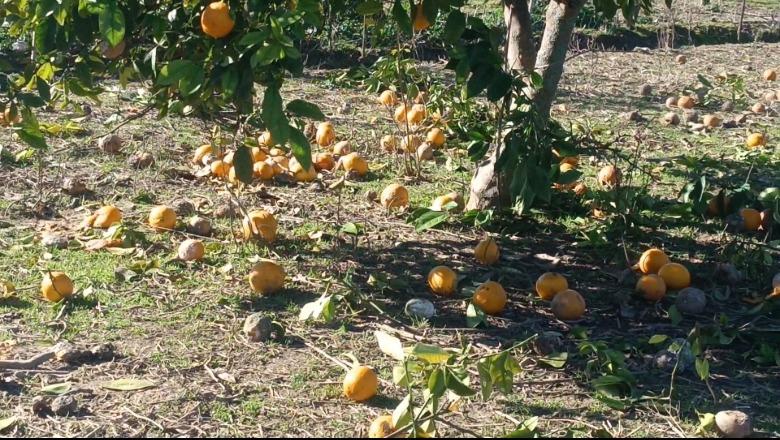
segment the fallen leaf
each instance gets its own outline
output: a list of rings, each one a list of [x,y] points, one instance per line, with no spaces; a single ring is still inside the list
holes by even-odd
[[[135,391],[157,386],[154,382],[146,380],[140,379],[125,378],[112,381],[101,384],[101,388],[117,391]]]
[[[11,417],[5,418],[4,419],[0,419],[0,432],[1,432],[15,424],[18,419],[15,415]]]
[[[237,381],[235,377],[231,374],[226,372],[221,372],[217,374],[218,378],[224,381],[232,383],[236,383]]]
[[[68,393],[72,389],[72,385],[70,382],[52,384],[44,387],[40,390],[43,394],[56,395],[62,395]]]
[[[11,298],[15,296],[15,288],[14,284],[8,281],[0,281],[0,299],[7,299]]]
[[[404,360],[405,355],[402,343],[399,339],[381,331],[375,331],[374,334],[377,340],[380,350],[384,353],[396,360]]]
[[[117,248],[123,245],[123,240],[119,239],[95,239],[87,242],[84,248],[87,251],[95,251],[107,248]]]

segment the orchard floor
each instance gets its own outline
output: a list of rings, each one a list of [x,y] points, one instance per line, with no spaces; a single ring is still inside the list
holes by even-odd
[[[739,86],[717,89],[725,96],[744,86],[746,100],[735,99],[736,111],[722,113],[717,102],[699,110],[732,119],[780,83],[766,83],[759,76],[780,54],[780,44],[683,48],[688,64],[676,65],[673,52],[589,53],[570,59],[554,113],[561,121],[578,121],[605,139],[620,137],[615,148],[637,151],[636,159],[647,172],[634,171],[634,181],[648,185],[644,226],[615,239],[610,221],[592,219],[587,203],[565,194],[557,204],[513,221],[498,220],[487,227],[501,245],[501,261],[494,267],[478,266],[471,250],[485,232],[462,220],[419,234],[405,222],[408,213],[388,214],[365,194],[402,180],[397,160],[378,150],[379,138],[391,130],[373,95],[332,85],[333,72],[316,71],[288,83],[286,97],[301,97],[318,103],[336,128],[337,136],[368,157],[373,169],[365,179],[328,189],[341,175],[325,175],[323,185],[256,184],[239,194],[244,206],[271,210],[279,220],[280,239],[269,248],[234,240],[238,221],[213,218],[213,211],[229,202],[223,184],[197,177],[189,162],[193,149],[208,140],[212,125],[196,119],[141,117],[118,129],[126,144],[120,155],[106,155],[90,141],[141,107],[135,85],[123,91],[110,82],[108,95],[81,124],[88,133],[53,137],[41,171],[33,161],[17,163],[12,158],[24,148],[5,130],[0,133],[3,157],[0,167],[0,277],[17,285],[16,299],[0,300],[0,359],[27,359],[61,340],[85,347],[110,341],[117,355],[113,360],[77,366],[48,362],[30,371],[0,371],[0,419],[18,417],[2,434],[14,436],[364,436],[371,419],[394,409],[406,392],[391,384],[394,361],[379,351],[372,331],[393,329],[406,345],[421,341],[455,349],[470,343],[475,354],[487,354],[539,332],[558,332],[570,359],[562,369],[550,368],[529,348],[515,353],[523,368],[512,394],[463,400],[438,426],[443,436],[501,436],[514,430],[521,421],[537,415],[542,436],[691,436],[698,427],[697,413],[737,408],[754,415],[756,429],[772,436],[780,431],[775,335],[780,326],[773,304],[761,302],[779,265],[778,236],[725,233],[722,219],[693,220],[674,214],[681,188],[703,172],[723,187],[736,188],[746,182],[757,190],[780,184],[780,108],[776,103],[767,115],[750,115],[739,125],[702,134],[660,124],[665,99],[723,71],[737,75]],[[674,324],[668,313],[673,297],[653,306],[632,295],[632,287],[618,283],[622,271],[649,245],[661,246],[691,269],[694,285],[708,291],[710,303],[704,313]],[[216,225],[203,262],[187,265],[173,259],[183,233],[156,234],[143,225],[151,205],[187,200]],[[590,357],[577,351],[584,341],[602,342],[625,357],[626,368],[637,378],[635,399],[621,412],[599,400],[585,370]],[[467,189],[472,165],[454,140],[423,167],[422,178],[405,180],[413,207],[427,206],[436,195]],[[145,235],[145,242],[129,252],[85,251],[83,243],[99,235],[77,229],[87,213],[108,202],[122,209],[127,227]],[[589,309],[583,320],[570,324],[556,320],[533,290],[534,279],[547,270],[561,271],[585,298]],[[675,373],[654,368],[653,356],[675,338],[685,338],[696,326],[713,341],[703,353],[712,370],[707,385],[692,368]],[[501,281],[510,296],[507,310],[484,328],[468,329],[464,316],[468,292],[487,278]],[[346,352],[375,368],[383,380],[379,396],[363,404],[349,403],[340,394]],[[288,270],[287,290],[271,297],[251,297],[245,276],[256,257],[273,257]],[[80,412],[66,417],[34,415],[30,407],[45,386],[68,381]],[[74,279],[80,294],[65,305],[42,302],[37,286],[45,269],[63,270]],[[357,298],[352,308],[337,306],[337,318],[329,324],[297,321],[300,308],[326,292]],[[272,343],[249,343],[241,331],[243,320],[253,312],[267,313],[286,328],[286,337]],[[427,272],[438,264],[447,264],[461,275],[461,294],[451,299],[431,298],[424,283]],[[430,297],[439,313],[428,322],[413,322],[401,311],[406,300]],[[580,157],[585,181],[592,190],[586,199],[599,197],[594,175],[609,156],[598,152]],[[716,262],[734,261],[747,280],[731,288],[713,279]],[[100,384],[119,378],[148,379],[154,388],[124,392],[105,390]],[[83,179],[93,194],[74,198],[59,191],[64,177]],[[760,152],[746,152],[743,141],[749,131],[766,131],[770,145]],[[66,250],[50,250],[40,244],[43,233],[65,234],[71,241]],[[151,168],[135,171],[126,165],[127,157],[149,151],[157,161]],[[67,109],[46,113],[41,119],[61,124],[83,115]],[[347,222],[362,224],[363,232],[356,240],[338,231]],[[636,109],[646,120],[632,123],[621,115]],[[641,84],[652,85],[651,97],[639,95]],[[760,313],[745,301],[759,297]],[[663,343],[649,343],[654,334],[668,337]]]

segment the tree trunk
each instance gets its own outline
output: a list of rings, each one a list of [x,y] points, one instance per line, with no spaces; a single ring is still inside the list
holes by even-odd
[[[530,73],[535,68],[536,53],[534,44],[528,0],[504,0],[504,13],[505,23],[507,27],[507,68],[514,70],[523,70]]]
[[[547,10],[545,29],[540,50],[537,56],[534,50],[528,0],[504,0],[504,11],[508,29],[507,56],[508,65],[515,69],[530,70],[532,59],[536,70],[542,75],[543,85],[534,98],[539,111],[548,116],[561,77],[570,39],[575,26],[577,16],[587,0],[550,0]],[[489,151],[488,158],[479,164],[471,180],[470,193],[466,209],[483,209],[505,205],[511,202],[508,185],[510,180],[509,176],[505,176],[496,170],[495,165],[501,150],[501,140],[497,139]]]
[[[535,101],[540,112],[544,115],[548,114],[556,94],[566,58],[568,47],[578,14],[584,5],[585,0],[551,0],[547,8],[545,29],[540,49],[536,61],[536,69],[543,77],[543,88],[536,93]]]

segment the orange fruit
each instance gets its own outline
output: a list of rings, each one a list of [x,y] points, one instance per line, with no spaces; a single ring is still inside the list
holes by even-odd
[[[316,180],[317,174],[313,164],[310,165],[308,171],[304,169],[297,159],[293,158],[289,163],[289,170],[293,175],[296,181],[301,182],[310,182]]]
[[[429,28],[431,24],[425,14],[423,8],[423,4],[421,1],[416,7],[413,19],[413,27],[416,32],[420,32],[425,30]]]
[[[457,203],[455,207],[450,210],[456,212],[462,211],[464,207],[464,203],[463,199],[460,194],[455,192],[451,192],[444,195],[438,197],[434,199],[431,205],[430,209],[434,211],[443,211],[447,205],[453,202]]]
[[[761,133],[751,133],[746,140],[746,144],[749,149],[752,149],[764,146],[766,145],[766,140],[765,136]]]
[[[324,152],[322,153],[318,153],[314,156],[313,161],[314,168],[318,171],[326,170],[328,171],[332,170],[335,166],[335,160],[332,153]]]
[[[272,136],[270,131],[269,130],[265,130],[258,138],[258,144],[265,147],[273,147],[275,144]]]
[[[231,33],[235,24],[229,12],[229,6],[223,1],[211,2],[203,11],[201,17],[201,27],[203,32],[207,35],[213,38],[222,38]]]
[[[540,276],[536,281],[535,286],[537,293],[541,299],[548,301],[552,300],[558,293],[568,289],[568,280],[562,275],[551,271]]]
[[[487,281],[478,287],[475,292],[472,299],[473,304],[486,313],[492,315],[497,315],[503,311],[507,302],[507,295],[504,289],[500,283],[493,281]]]
[[[278,224],[274,216],[270,213],[264,210],[257,210],[249,213],[248,216],[243,219],[242,226],[244,238],[248,240],[252,238],[259,238],[271,244],[275,239],[277,232]]]
[[[108,205],[100,208],[94,215],[94,220],[92,223],[92,227],[104,229],[111,227],[113,224],[121,222],[122,218],[122,214],[120,210],[114,206]]]
[[[679,290],[690,286],[691,279],[690,274],[686,267],[677,263],[668,263],[660,268],[657,275],[663,279],[667,288],[673,290]]]
[[[343,169],[348,173],[353,171],[360,176],[364,176],[368,171],[368,164],[366,160],[357,153],[354,152],[342,157],[341,161]]]
[[[394,119],[398,124],[402,124],[406,122],[407,120],[407,107],[406,103],[403,103],[397,107],[394,112]]]
[[[751,208],[744,208],[739,211],[740,216],[743,220],[744,228],[747,231],[757,231],[761,223],[761,215],[759,211],[755,209]]]
[[[333,155],[336,156],[343,156],[349,154],[351,150],[350,145],[348,141],[341,141],[336,143],[333,147]]]
[[[613,165],[607,165],[602,168],[599,172],[597,178],[598,182],[603,186],[609,188],[615,187],[620,184],[622,176],[622,172]]]
[[[396,152],[398,143],[397,139],[392,135],[386,135],[381,138],[380,143],[381,148],[385,151],[391,153]]]
[[[378,378],[376,374],[372,369],[365,366],[354,366],[346,375],[343,382],[344,394],[348,399],[359,402],[365,401],[375,396],[378,390]]]
[[[656,274],[660,268],[670,262],[668,256],[661,250],[656,248],[652,248],[645,251],[640,258],[639,265],[640,271],[645,274]]]
[[[273,166],[267,162],[263,161],[261,162],[257,162],[253,165],[254,175],[258,178],[262,180],[269,180],[274,177],[275,172]]]
[[[101,42],[100,48],[101,50],[101,55],[105,58],[110,60],[114,60],[120,57],[124,52],[126,48],[126,43],[124,39],[115,46],[112,46],[106,41]]]
[[[570,289],[559,292],[553,299],[551,305],[551,309],[554,315],[559,319],[564,321],[568,321],[580,319],[585,312],[586,306],[584,298],[577,292]]]
[[[391,90],[384,90],[380,95],[378,101],[383,105],[389,107],[397,104],[397,98],[395,93]]]
[[[768,69],[764,71],[762,76],[764,80],[769,81],[774,81],[776,80],[778,75],[776,70],[774,69]]]
[[[380,201],[383,207],[387,209],[398,208],[403,208],[409,206],[409,195],[407,189],[402,185],[394,183],[387,186],[382,192],[380,196]]]
[[[638,293],[642,294],[645,299],[651,301],[659,301],[665,296],[667,289],[666,281],[660,276],[655,274],[643,275],[637,282],[636,289]]]
[[[407,113],[406,118],[409,123],[413,125],[416,125],[420,123],[425,119],[426,115],[426,110],[424,104],[414,104],[411,108]]]
[[[371,424],[368,431],[368,438],[385,438],[392,434],[395,430],[392,415],[384,415],[376,418]]]
[[[427,132],[426,137],[427,142],[436,148],[439,148],[443,146],[446,140],[445,134],[441,129],[437,128],[433,128]]]
[[[578,196],[582,196],[586,194],[588,190],[588,188],[584,183],[580,182],[575,185],[573,189],[574,193]]]
[[[205,248],[202,241],[194,239],[187,239],[181,243],[178,249],[177,255],[180,260],[187,261],[196,261],[202,259],[205,253]]]
[[[474,250],[475,257],[477,261],[484,265],[490,265],[495,264],[498,260],[500,255],[500,251],[496,241],[492,238],[488,237],[480,241],[477,245]]]
[[[722,123],[722,119],[715,115],[708,115],[710,114],[703,116],[702,121],[703,124],[708,128],[713,129],[717,127]]]
[[[263,161],[267,158],[267,155],[265,151],[258,147],[253,147],[251,150],[253,163],[255,163]]]
[[[148,219],[149,224],[154,230],[158,231],[173,230],[176,224],[177,217],[175,211],[170,207],[160,205],[162,206],[155,206],[150,212]]]
[[[214,150],[210,144],[200,146],[196,149],[191,163],[198,165],[202,163],[203,159],[207,154],[211,154]]]
[[[446,266],[437,266],[430,271],[427,279],[428,285],[433,293],[438,295],[449,296],[455,293],[457,282],[457,275],[453,270]]]
[[[74,290],[74,286],[72,281],[65,273],[57,271],[53,271],[45,274],[41,284],[41,291],[45,300],[52,302],[58,302],[63,299],[72,296]]]
[[[332,123],[328,122],[323,122],[318,125],[316,133],[316,143],[322,147],[330,145],[334,142],[335,138],[335,131]]]
[[[231,168],[229,164],[226,163],[221,160],[216,160],[211,162],[210,166],[211,172],[215,177],[222,178],[228,176]]]
[[[289,169],[289,158],[285,156],[274,156],[270,159],[274,162],[282,169],[286,169],[285,170]]]
[[[751,109],[752,112],[757,114],[761,114],[766,112],[766,106],[762,103],[758,103],[754,104]]]
[[[253,291],[263,295],[275,293],[283,288],[286,274],[284,270],[281,266],[270,260],[262,260],[253,266],[248,277],[249,284]]]
[[[7,107],[5,110],[4,115],[4,122],[7,124],[12,125],[12,126],[20,123],[21,122],[21,118],[18,112],[14,113],[12,111],[11,107]]]
[[[679,98],[677,102],[677,106],[684,109],[691,109],[694,107],[695,103],[693,99],[691,97],[687,96],[683,96]]]
[[[235,166],[231,166],[228,173],[228,181],[231,185],[236,186],[240,185],[242,183],[238,178],[236,174]]]
[[[731,207],[731,198],[728,196],[724,196],[723,199],[722,206],[717,195],[708,202],[707,210],[707,214],[712,217],[722,216],[729,212]]]
[[[559,164],[559,169],[561,174],[563,174],[567,172],[572,171],[576,169],[576,166],[568,162],[563,162]]]
[[[566,157],[562,158],[560,164],[569,164],[575,167],[579,164],[579,158],[576,156],[568,156],[570,157]]]

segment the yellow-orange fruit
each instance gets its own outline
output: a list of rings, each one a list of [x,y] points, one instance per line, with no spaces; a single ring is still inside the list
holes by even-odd
[[[289,169],[296,181],[301,182],[310,182],[315,180],[317,176],[317,173],[312,163],[308,169],[304,169],[297,159],[293,158],[290,162]]]
[[[267,162],[263,161],[264,162],[256,162],[253,166],[254,176],[262,180],[269,180],[273,178],[275,174],[273,166]]]
[[[100,208],[95,214],[94,221],[92,221],[92,226],[98,228],[105,229],[110,227],[116,223],[121,222],[122,218],[122,214],[120,210],[114,206],[108,205]]]
[[[242,183],[238,178],[236,172],[235,167],[231,166],[229,170],[228,177],[228,182],[232,185],[237,186],[241,184]]]
[[[395,93],[391,90],[384,90],[380,95],[378,99],[381,104],[388,107],[396,105],[398,100]]]
[[[762,76],[764,80],[769,81],[773,81],[777,80],[777,75],[778,77],[777,71],[774,69],[768,69],[764,71]]]
[[[576,320],[581,318],[585,312],[586,306],[584,298],[577,292],[571,289],[567,289],[558,293],[553,299],[551,303],[551,309],[553,313],[558,319],[566,321]]]
[[[690,109],[694,107],[695,104],[694,99],[688,96],[683,96],[679,98],[677,102],[677,106],[684,109]]]
[[[559,170],[561,174],[563,174],[567,172],[576,170],[576,166],[571,164],[571,163],[566,162],[568,163],[560,163],[559,166]]]
[[[665,296],[667,288],[666,284],[663,278],[655,274],[650,274],[644,275],[637,281],[636,287],[636,291],[642,295],[646,300],[653,301],[659,301]]]
[[[253,266],[248,277],[249,284],[253,291],[262,295],[271,294],[280,290],[284,287],[285,277],[286,275],[284,270],[281,266],[270,260],[262,260]]]
[[[267,147],[269,148],[274,146],[275,144],[271,133],[269,130],[265,130],[258,138],[258,144],[262,146]]]
[[[426,115],[426,110],[424,104],[414,104],[411,108],[407,113],[406,118],[409,123],[413,125],[416,125],[420,123],[425,119]]]
[[[746,140],[746,144],[749,149],[757,148],[766,145],[766,140],[765,136],[761,133],[751,133]]]
[[[577,167],[579,163],[579,157],[575,156],[569,156],[561,159],[560,163],[561,165],[565,164],[569,164],[573,167]]]
[[[559,293],[568,289],[569,288],[567,279],[562,275],[551,271],[540,276],[535,283],[535,288],[540,298],[547,301],[551,300]]]
[[[335,160],[333,154],[326,152],[321,152],[323,153],[318,153],[314,156],[313,161],[314,166],[317,171],[327,170],[328,171],[332,170],[335,166]]]
[[[398,142],[395,136],[391,135],[386,135],[381,138],[380,143],[381,148],[385,151],[391,153],[395,153],[398,147]]]
[[[341,141],[334,144],[332,152],[334,156],[343,156],[349,154],[351,151],[349,141]]]
[[[360,176],[364,176],[368,171],[368,164],[366,160],[357,153],[353,152],[344,156],[340,160],[345,171],[348,173],[353,171]]]
[[[126,43],[123,38],[116,46],[112,46],[106,41],[101,42],[100,48],[101,50],[101,55],[105,58],[110,60],[114,60],[120,57],[124,52],[126,48]]]
[[[229,173],[231,168],[229,164],[226,163],[221,160],[216,160],[211,162],[210,166],[211,172],[215,177],[222,178],[226,177]]]
[[[427,132],[426,138],[427,142],[436,148],[442,147],[446,141],[446,138],[444,133],[441,129],[437,128],[433,128]]]
[[[384,416],[377,417],[371,424],[368,431],[368,438],[385,438],[391,435],[395,431],[395,427],[393,423],[392,415],[382,415]]]
[[[205,248],[202,241],[194,239],[187,239],[181,243],[177,251],[177,255],[180,260],[187,261],[196,261],[202,259],[205,253]]]
[[[398,124],[402,124],[406,122],[407,120],[407,103],[403,103],[397,107],[394,112],[394,119]]]
[[[668,263],[660,268],[657,275],[663,279],[667,288],[673,290],[679,290],[690,286],[691,278],[690,274],[686,267],[677,263]]]
[[[480,241],[477,245],[474,250],[475,257],[480,264],[487,265],[495,264],[498,260],[500,255],[500,250],[496,242],[493,238],[488,237]]]
[[[65,273],[57,271],[52,271],[44,275],[41,285],[41,293],[45,300],[52,302],[58,302],[63,299],[72,296],[74,290],[74,286],[72,281]]]
[[[753,113],[760,114],[762,114],[766,112],[766,106],[762,103],[758,103],[754,104],[751,109]]]
[[[248,216],[243,219],[242,226],[244,238],[248,240],[252,238],[259,238],[271,244],[275,239],[277,232],[278,224],[274,216],[270,213],[264,210],[257,210],[249,213]]]
[[[686,63],[687,62],[687,58],[685,55],[679,54],[675,59],[676,62],[681,65]]]
[[[715,115],[705,115],[702,120],[702,123],[708,128],[713,129],[717,127],[722,123],[722,119]]]
[[[318,125],[316,133],[316,140],[317,144],[323,147],[331,145],[335,139],[335,131],[332,123],[328,122],[323,122]]]
[[[473,304],[486,313],[492,315],[497,315],[503,311],[507,302],[507,295],[504,289],[500,283],[493,281],[487,281],[478,287],[475,292],[472,299]]]
[[[433,201],[431,205],[430,209],[434,211],[443,211],[447,205],[453,202],[457,203],[455,207],[450,209],[453,212],[461,212],[464,208],[464,201],[460,194],[455,192],[451,192],[444,195],[436,197]]]
[[[201,27],[203,32],[207,35],[213,38],[222,38],[228,35],[232,31],[235,24],[229,13],[229,6],[223,1],[211,2],[204,10],[201,16]]]
[[[712,217],[723,216],[730,211],[731,207],[731,197],[724,195],[722,205],[721,207],[718,196],[715,196],[710,199],[708,203],[707,210],[707,214]]]
[[[192,161],[193,164],[198,164],[198,165],[202,163],[203,159],[207,154],[211,154],[213,151],[212,145],[208,144],[207,145],[203,145],[197,148],[195,151]]]
[[[655,248],[647,249],[641,256],[638,265],[641,272],[645,274],[656,274],[660,268],[670,262],[668,257],[662,250]]]
[[[287,152],[283,149],[276,147],[269,149],[269,155],[272,157],[286,157]]]
[[[281,169],[288,170],[289,168],[289,158],[285,156],[274,156],[271,158],[272,162],[276,163],[279,168]]]
[[[578,182],[574,187],[573,189],[574,193],[578,196],[582,196],[586,194],[588,190],[588,187],[583,183],[582,182]]]
[[[251,151],[253,162],[254,163],[260,162],[264,161],[267,157],[267,155],[265,151],[264,151],[259,147],[252,147]]]
[[[751,208],[744,208],[740,209],[739,213],[743,221],[745,231],[757,231],[761,223],[761,216],[760,212],[755,209]]]
[[[223,156],[222,161],[227,164],[232,166],[233,164],[234,152],[230,151],[232,152],[228,152]]]
[[[607,165],[602,168],[599,172],[597,178],[598,182],[603,186],[609,188],[615,187],[620,184],[622,177],[622,172],[613,165]]]
[[[434,294],[446,296],[451,296],[455,291],[457,283],[457,275],[453,270],[446,266],[437,266],[430,271],[427,278],[429,287]]]
[[[423,4],[421,1],[416,7],[413,19],[413,27],[416,32],[420,32],[428,29],[431,25],[423,10]]]
[[[365,366],[354,366],[346,375],[343,382],[343,389],[345,397],[351,400],[359,402],[365,401],[370,399],[376,395],[378,390],[378,378],[376,374],[372,369]]]
[[[387,186],[382,192],[380,196],[380,201],[383,207],[387,209],[398,208],[403,208],[409,206],[409,195],[407,189],[402,185],[394,183]]]
[[[177,217],[175,211],[170,207],[160,205],[162,206],[155,206],[150,212],[148,220],[150,226],[157,231],[173,230],[176,224]]]

